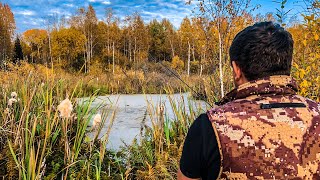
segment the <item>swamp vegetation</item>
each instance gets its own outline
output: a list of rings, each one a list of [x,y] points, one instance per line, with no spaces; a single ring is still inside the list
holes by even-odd
[[[204,99],[212,105],[223,96],[223,93],[233,88],[232,73],[230,68],[227,49],[233,36],[247,25],[262,20],[278,20],[270,15],[256,17],[250,15],[225,18],[217,17],[222,26],[218,29],[210,23],[210,19],[206,21],[210,28],[205,31],[210,33],[197,34],[201,28],[205,29],[197,18],[184,20],[179,30],[169,29],[168,21],[158,22],[156,20],[147,25],[137,16],[130,20],[126,26],[121,29],[115,20],[109,24],[92,19],[81,29],[79,18],[94,12],[93,7],[73,17],[73,21],[66,27],[42,31],[33,30],[25,32],[20,42],[19,38],[13,43],[7,39],[12,39],[12,24],[3,25],[2,17],[14,18],[8,5],[0,5],[0,28],[1,43],[0,75],[0,179],[22,179],[26,180],[43,179],[47,180],[58,179],[175,179],[184,140],[190,126],[195,118],[207,110],[200,107],[188,106],[170,99],[170,107],[174,113],[174,118],[165,117],[165,109],[158,104],[149,103],[147,109],[152,125],[143,127],[139,138],[115,151],[106,148],[114,120],[117,115],[116,104],[91,106],[97,96],[112,94],[167,94],[191,92],[193,97]],[[284,25],[292,35],[295,43],[294,50],[292,76],[299,82],[299,94],[320,102],[320,32],[319,1],[315,0],[309,5],[312,10],[303,15],[303,20],[289,25]],[[97,42],[97,48],[89,47],[93,40],[88,38],[84,32],[95,33],[102,42]],[[93,24],[102,32],[97,32],[90,28]],[[223,34],[223,39],[218,39],[219,32]],[[95,134],[92,138],[88,138],[88,133]],[[106,37],[106,32],[115,33]],[[232,23],[236,28],[228,29]],[[103,127],[107,127],[107,131],[101,132]],[[86,96],[86,101],[78,100]],[[60,43],[61,38],[67,40]],[[21,50],[25,54],[21,58]],[[80,46],[70,46],[74,43]],[[211,38],[205,38],[206,34]],[[224,89],[220,88],[223,83]]]

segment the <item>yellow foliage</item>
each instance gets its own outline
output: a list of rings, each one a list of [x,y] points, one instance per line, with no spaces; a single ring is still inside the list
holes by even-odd
[[[303,45],[306,46],[307,46],[307,40],[303,40]]]
[[[172,60],[171,66],[172,68],[177,70],[178,71],[182,71],[184,67],[184,63],[178,56],[174,56]]]
[[[59,31],[54,31],[52,34],[52,53],[53,57],[58,58],[56,59],[61,58],[68,61],[68,63],[70,63],[76,59],[80,54],[84,52],[85,43],[86,37],[82,33],[82,32],[78,30],[73,28],[68,28],[70,29],[62,29]]]
[[[320,24],[320,18],[316,19],[314,15],[305,16],[305,23],[302,25],[298,25],[290,28],[289,30],[293,37],[294,41],[294,53],[293,57],[294,59],[293,72],[293,76],[298,80],[300,94],[319,101],[320,99],[320,75],[319,77],[320,71],[320,46],[319,42]]]

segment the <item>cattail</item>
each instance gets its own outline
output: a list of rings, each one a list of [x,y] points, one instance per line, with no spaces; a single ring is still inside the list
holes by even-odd
[[[17,95],[18,96],[16,92],[12,92],[11,94],[11,98],[16,99],[17,99]]]
[[[93,120],[93,125],[92,123],[93,128],[96,128],[101,122],[101,115],[100,114],[96,114]]]
[[[70,100],[68,98],[64,100],[58,105],[58,107],[57,108],[59,112],[60,116],[60,117],[65,118],[69,118],[71,117],[71,113],[73,109],[73,106]]]
[[[11,107],[12,107],[13,104],[17,102],[17,99],[13,98],[10,98],[8,102],[8,106]]]
[[[9,113],[10,115],[10,110],[11,109],[7,108],[4,110],[4,114],[8,115]]]
[[[163,113],[165,110],[165,104],[164,103],[160,103],[158,106],[158,109],[157,109],[160,114],[164,114]]]

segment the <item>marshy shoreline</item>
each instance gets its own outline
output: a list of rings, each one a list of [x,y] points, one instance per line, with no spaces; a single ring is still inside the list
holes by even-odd
[[[97,95],[106,94],[98,88],[94,90],[87,88],[92,81],[86,81],[87,76],[74,80],[74,76],[60,70],[49,69],[41,65],[23,64],[19,66],[12,66],[10,70],[0,72],[3,76],[1,92],[0,93],[2,100],[0,104],[1,117],[0,140],[0,177],[11,179],[86,179],[90,178],[107,179],[143,179],[156,176],[160,178],[173,179],[178,168],[178,163],[184,138],[190,125],[197,115],[204,111],[188,94],[173,94],[174,90],[169,86],[163,87],[163,94],[124,95],[124,101],[119,100],[119,95],[114,95],[111,102],[110,97],[103,100]],[[134,132],[130,136],[130,128],[119,126],[116,132],[129,135],[130,139],[120,145],[121,140],[117,134],[113,134],[113,128],[117,128],[117,119],[119,104],[128,113],[121,116],[130,122],[134,118],[132,114],[135,110],[142,124],[132,121]],[[117,148],[109,148],[108,144],[117,136]],[[97,122],[92,127],[92,120],[98,118]],[[141,109],[137,101],[144,102]],[[163,172],[164,168],[171,170]],[[110,101],[107,105],[104,101]],[[129,102],[134,104],[128,106]],[[79,99],[86,99],[80,102]]]
[[[175,179],[178,168],[184,140],[190,126],[195,118],[209,108],[203,101],[201,106],[191,95],[186,93],[189,89],[176,81],[175,86],[180,88],[173,88],[168,84],[164,84],[159,94],[147,94],[151,90],[144,90],[142,94],[131,94],[105,96],[107,91],[118,89],[114,87],[102,92],[100,90],[111,84],[114,79],[107,79],[108,75],[87,74],[86,76],[79,74],[72,74],[61,69],[51,69],[41,65],[32,65],[25,63],[18,66],[12,65],[8,71],[1,71],[0,108],[0,178],[11,179],[138,179]],[[208,103],[213,103],[219,98],[216,87],[219,82],[218,76],[213,75],[208,77],[201,77],[202,81],[198,81],[197,77],[186,77],[186,82],[190,84],[193,89],[206,93]],[[309,97],[318,100],[320,92],[316,95],[312,85],[305,91],[301,85],[300,93],[310,93]],[[293,75],[299,81],[303,82],[300,71],[295,70]],[[233,88],[231,79],[226,79],[226,87]],[[145,77],[140,81],[145,84],[144,89],[148,89]],[[124,77],[124,83],[136,81]],[[127,90],[134,89],[133,83],[129,83]],[[62,115],[60,111],[64,111],[67,115]],[[119,107],[123,112],[116,111]],[[203,83],[200,88],[197,83]],[[66,107],[65,111],[62,107]]]
[[[189,110],[189,105],[192,106],[192,109],[200,108],[203,113],[211,107],[203,101],[199,100],[195,100],[191,95],[191,93],[183,93],[181,94],[135,94],[131,95],[123,94],[103,96],[98,96],[92,104],[92,108],[93,108],[101,104],[102,106],[99,112],[103,113],[104,110],[109,111],[116,111],[112,128],[109,135],[109,139],[108,143],[107,148],[111,150],[119,150],[121,146],[123,146],[126,144],[130,144],[135,138],[140,139],[140,135],[143,134],[146,128],[152,128],[152,121],[151,117],[154,112],[150,112],[150,108],[154,109],[158,109],[163,108],[163,115],[159,114],[156,116],[163,116],[169,121],[176,119],[178,118],[175,115],[174,110],[171,105],[170,101],[185,107],[188,114],[190,114]],[[107,121],[99,134],[103,134],[107,131],[108,122]],[[90,98],[81,98],[77,101],[80,102],[88,100]],[[89,137],[93,137],[95,133],[94,131],[89,133]],[[110,119],[112,115],[109,115],[106,119]],[[92,127],[91,122],[89,126]],[[99,136],[101,139],[101,135]]]
[[[18,66],[12,65],[8,71],[1,71],[0,108],[0,178],[11,179],[116,179],[175,179],[178,168],[184,140],[190,126],[198,115],[206,111],[209,107],[201,103],[185,93],[190,90],[182,84],[173,83],[177,88],[172,88],[168,82],[157,94],[150,93],[144,75],[141,82],[145,84],[143,94],[131,94],[118,95],[114,91],[112,97],[105,96],[110,90],[118,89],[114,86],[106,91],[99,91],[107,86],[112,86],[113,79],[108,79],[111,75],[102,73],[85,75],[77,74],[72,74],[61,69],[51,69],[41,65],[31,65],[27,63]],[[219,98],[217,86],[219,82],[218,76],[201,77],[202,81],[198,81],[198,77],[185,77],[186,81],[195,90],[206,94],[208,102],[213,104]],[[319,100],[319,91],[313,91],[313,86],[305,87],[302,83],[299,93],[304,93],[310,98]],[[131,93],[134,88],[132,79],[126,78],[120,80],[129,84],[126,91]],[[295,70],[292,75],[299,81],[303,83],[305,77],[301,77],[301,71]],[[231,89],[233,84],[231,79],[226,79],[226,88]],[[69,112],[63,116],[61,111]],[[121,137],[125,137],[123,142]],[[138,73],[132,72],[133,75]]]

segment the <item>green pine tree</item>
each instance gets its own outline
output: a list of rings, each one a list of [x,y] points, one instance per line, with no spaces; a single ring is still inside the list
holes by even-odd
[[[20,60],[23,60],[23,53],[22,48],[19,37],[17,37],[15,41],[14,54],[13,59],[13,63],[15,63],[15,64],[20,62]]]

